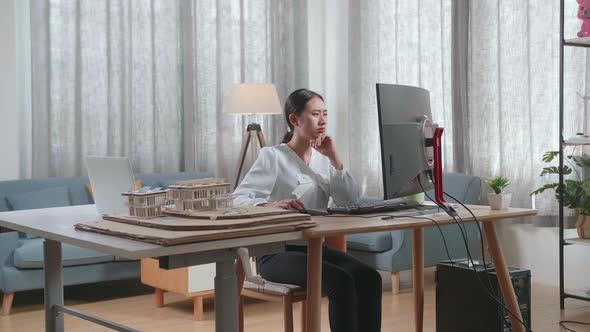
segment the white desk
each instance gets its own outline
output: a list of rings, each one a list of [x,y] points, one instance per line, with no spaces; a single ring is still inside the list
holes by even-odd
[[[307,331],[314,332],[320,330],[321,272],[321,247],[324,237],[338,235],[400,229],[413,229],[414,233],[415,305],[416,331],[422,331],[423,305],[422,279],[423,261],[423,227],[433,227],[431,221],[411,219],[390,221],[349,218],[313,217],[319,223],[318,227],[302,231],[188,244],[167,247],[94,233],[74,230],[74,223],[101,219],[92,205],[5,212],[0,213],[0,226],[32,234],[44,238],[46,331],[63,331],[63,313],[68,313],[122,331],[135,330],[64,307],[61,259],[61,242],[131,259],[160,257],[160,265],[171,269],[207,263],[216,262],[215,293],[215,311],[216,331],[237,331],[237,281],[234,268],[235,251],[240,247],[248,247],[252,255],[258,256],[284,250],[284,241],[307,239],[309,243],[307,306],[308,314]],[[494,221],[511,217],[535,215],[536,211],[528,209],[515,209],[492,211],[483,206],[472,206],[473,211],[483,225],[484,232],[489,243],[492,259],[498,269],[501,291],[509,309],[522,319],[503,256],[495,234]],[[447,215],[432,216],[442,225],[453,223]],[[524,331],[523,327],[511,318],[515,331]],[[474,220],[462,212],[465,222]]]
[[[161,266],[171,269],[206,263],[216,262],[215,293],[215,317],[216,331],[237,331],[238,310],[237,305],[237,281],[234,269],[234,261],[238,247],[248,247],[251,253],[258,256],[283,250],[285,241],[295,240],[304,238],[301,231],[205,242],[166,247],[148,243],[94,233],[75,230],[74,224],[81,222],[101,219],[94,205],[77,206],[4,212],[0,212],[0,226],[14,230],[28,233],[44,238],[45,288],[44,286],[45,302],[46,332],[64,331],[63,312],[121,331],[136,331],[130,328],[71,309],[64,306],[63,291],[61,244],[65,243],[131,259],[159,257]]]

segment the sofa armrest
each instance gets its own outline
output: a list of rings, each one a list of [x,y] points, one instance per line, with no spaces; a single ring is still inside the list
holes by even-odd
[[[20,246],[20,242],[18,232],[13,231],[13,232],[0,233],[0,266],[13,266],[12,256],[15,250]]]

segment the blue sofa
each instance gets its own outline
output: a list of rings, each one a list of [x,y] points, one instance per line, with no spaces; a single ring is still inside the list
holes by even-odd
[[[0,233],[0,289],[3,294],[5,306],[2,310],[3,314],[8,315],[15,292],[36,289],[44,288],[43,257],[43,239],[26,234],[12,231]],[[93,204],[92,198],[87,188],[89,182],[87,177],[71,177],[4,181],[0,181],[0,212],[5,211],[75,205]],[[63,279],[64,285],[71,285],[123,279],[140,278],[140,263],[136,260],[132,261],[103,253],[66,244],[62,245],[63,268]],[[193,179],[210,176],[209,173],[170,173],[138,175],[137,179],[141,180],[142,186],[159,187],[165,187],[179,180]]]
[[[347,252],[378,270],[391,272],[392,286],[392,292],[395,294],[399,293],[399,271],[412,270],[412,231],[408,230],[349,235],[347,239]],[[446,173],[443,178],[444,187],[445,191],[465,204],[479,204],[480,200],[481,181],[479,177],[456,173]],[[427,227],[424,232],[424,262],[426,268],[434,266],[440,261],[448,259],[438,227]],[[463,239],[457,225],[441,226],[452,259],[463,258],[467,257]],[[465,227],[468,238],[469,250],[474,259],[481,257],[480,235],[476,223],[467,223]],[[448,202],[453,203],[454,201],[445,197]],[[434,198],[432,191],[429,196]]]

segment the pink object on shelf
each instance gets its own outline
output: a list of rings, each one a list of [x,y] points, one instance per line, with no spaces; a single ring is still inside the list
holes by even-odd
[[[580,30],[577,34],[578,37],[590,37],[590,0],[577,0],[579,7],[577,17],[582,20],[582,25]]]

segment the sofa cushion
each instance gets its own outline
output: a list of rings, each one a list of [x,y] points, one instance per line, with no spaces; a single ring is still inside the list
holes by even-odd
[[[15,210],[35,209],[67,206],[71,205],[69,190],[67,187],[58,187],[54,188],[50,188],[22,193],[6,196],[6,199],[14,211]]]
[[[354,250],[379,253],[387,251],[393,248],[392,247],[391,232],[376,232],[378,233],[355,234],[347,236],[347,248]]]
[[[91,204],[91,199],[85,186],[88,181],[88,177],[74,177],[70,178],[56,177],[51,178],[35,179],[25,179],[4,181],[0,181],[0,211],[6,211],[13,210],[6,197],[36,191],[52,188],[65,187],[69,188],[69,193],[71,205]]]
[[[15,194],[6,196],[6,200],[13,210],[35,209],[68,206],[72,205],[70,195],[69,188],[65,187],[58,187],[54,188],[50,188]],[[36,238],[32,235],[23,233],[25,238]]]
[[[28,269],[43,268],[43,243],[44,239],[38,238],[23,241],[23,244],[14,251],[14,264],[17,268],[24,269]],[[62,254],[63,266],[72,266],[99,263],[113,261],[114,257],[111,255],[67,244],[62,244]]]

